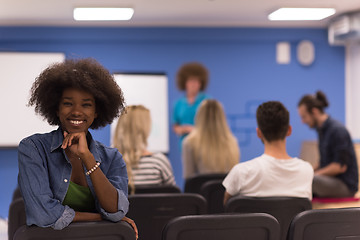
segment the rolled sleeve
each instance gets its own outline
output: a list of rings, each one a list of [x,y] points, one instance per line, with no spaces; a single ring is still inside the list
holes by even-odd
[[[69,207],[67,206],[65,206],[65,209],[62,215],[55,223],[52,227],[56,230],[60,230],[68,226],[73,220],[75,216],[75,211]]]
[[[127,197],[124,193],[124,192],[118,189],[117,188],[118,196],[118,212],[114,213],[111,213],[107,212],[102,208],[100,208],[100,212],[104,219],[114,222],[117,222],[121,220],[125,215],[128,212],[129,204]]]

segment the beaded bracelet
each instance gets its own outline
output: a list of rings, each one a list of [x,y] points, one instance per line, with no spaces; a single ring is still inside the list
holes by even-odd
[[[93,172],[100,166],[100,162],[97,162],[94,167],[89,170],[85,173],[87,176],[91,174]]]

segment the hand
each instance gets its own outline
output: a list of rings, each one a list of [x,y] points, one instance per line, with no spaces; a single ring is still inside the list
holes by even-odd
[[[174,125],[173,128],[174,132],[178,135],[180,136],[186,134],[190,133],[194,128],[194,126],[192,125]]]
[[[71,153],[72,153],[81,158],[87,153],[89,152],[89,151],[86,138],[86,134],[85,132],[73,133],[69,133],[65,131],[64,132],[64,139],[61,147],[64,149],[69,149]]]
[[[194,128],[194,126],[190,125],[184,125],[182,126],[183,130],[183,134],[187,134],[191,132]]]
[[[134,221],[131,219],[127,217],[125,217],[121,220],[124,221],[130,224],[134,230],[134,231],[136,235],[136,239],[138,239],[138,230],[136,225]]]

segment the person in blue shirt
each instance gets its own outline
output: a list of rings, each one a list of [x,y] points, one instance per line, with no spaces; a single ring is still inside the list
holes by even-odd
[[[176,134],[181,137],[181,140],[194,129],[194,121],[197,110],[200,104],[203,100],[209,97],[203,92],[206,88],[208,84],[209,78],[208,70],[201,64],[196,62],[190,62],[183,65],[179,70],[177,74],[177,85],[178,89],[185,92],[185,96],[178,100],[175,104],[173,114],[173,129]]]
[[[109,72],[94,59],[82,59],[78,60],[67,60],[62,63],[55,63],[43,71],[36,79],[31,89],[30,106],[35,106],[35,111],[46,119],[50,125],[59,126],[57,130],[42,134],[35,134],[24,139],[20,142],[18,150],[19,171],[18,182],[25,203],[26,219],[27,225],[36,225],[40,227],[51,227],[58,230],[65,228],[72,222],[81,221],[99,221],[103,219],[115,222],[122,220],[129,222],[137,232],[135,224],[132,220],[125,217],[129,206],[127,197],[128,193],[128,181],[125,163],[117,149],[107,147],[93,139],[88,129],[95,129],[105,126],[122,113],[124,106],[123,93]]]
[[[350,135],[346,128],[339,122],[328,115],[324,110],[329,104],[325,95],[322,91],[317,91],[315,96],[311,95],[306,95],[302,97],[298,104],[298,111],[303,123],[307,124],[309,127],[317,130],[319,147],[320,159],[319,166],[315,168],[313,184],[313,194],[317,197],[352,197],[358,190],[358,168],[357,161],[352,140]]]

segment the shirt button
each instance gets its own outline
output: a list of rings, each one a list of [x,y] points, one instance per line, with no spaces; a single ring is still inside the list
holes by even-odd
[[[67,183],[68,181],[68,179],[64,179],[64,182]]]

